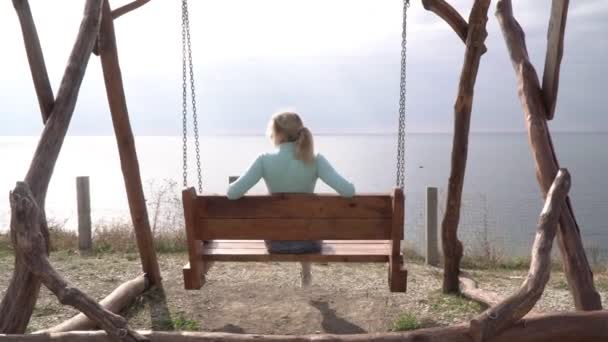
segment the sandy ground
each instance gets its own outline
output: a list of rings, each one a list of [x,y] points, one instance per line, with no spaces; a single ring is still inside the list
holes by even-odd
[[[299,265],[288,263],[217,263],[207,276],[207,284],[199,291],[187,291],[183,289],[181,269],[186,259],[185,254],[159,255],[164,282],[164,291],[154,291],[140,299],[123,314],[128,318],[131,326],[138,329],[220,331],[242,333],[286,334],[379,332],[393,330],[397,321],[404,316],[414,317],[419,326],[439,326],[468,321],[483,309],[477,304],[459,297],[441,295],[441,274],[435,269],[416,263],[409,263],[408,292],[404,294],[393,294],[388,291],[386,265],[372,264],[347,264],[313,265],[313,285],[305,290],[299,286]],[[83,257],[73,253],[57,252],[52,257],[53,264],[71,283],[97,299],[106,295],[121,283],[141,273],[137,255],[111,254]],[[43,288],[28,330],[33,331],[54,325],[75,314],[76,310],[61,306],[49,291]],[[523,270],[503,271],[469,271],[479,282],[481,287],[508,295],[518,288],[527,272]],[[536,306],[537,311],[573,310],[573,305],[562,273],[554,272],[544,296]],[[0,288],[2,292],[6,289],[12,272],[13,260],[11,255],[0,256]],[[596,274],[596,285],[602,296],[604,306],[608,306],[608,274]]]

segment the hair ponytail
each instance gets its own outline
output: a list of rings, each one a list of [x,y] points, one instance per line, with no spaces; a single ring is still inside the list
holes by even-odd
[[[295,142],[295,158],[303,161],[306,163],[312,162],[314,158],[314,146],[312,134],[310,130],[304,126],[298,130],[298,136]]]
[[[298,114],[293,112],[282,112],[272,116],[268,126],[268,132],[270,137],[274,140],[275,144],[286,142],[293,142],[295,145],[295,158],[306,163],[312,162],[314,159],[314,147],[312,134],[310,130],[304,126],[302,121]],[[281,136],[279,140],[275,139],[277,136]]]

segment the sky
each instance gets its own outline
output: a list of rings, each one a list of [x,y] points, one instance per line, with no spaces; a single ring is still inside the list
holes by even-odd
[[[190,18],[199,120],[203,134],[263,134],[270,114],[282,110],[297,110],[314,133],[391,133],[396,131],[398,116],[402,0],[190,0]],[[153,0],[147,5],[116,20],[117,42],[132,126],[136,135],[181,135],[181,6],[178,0]],[[608,131],[606,84],[608,75],[608,0],[586,0],[570,2],[556,116],[549,126],[555,131]],[[448,25],[434,14],[423,9],[420,1],[413,0],[408,14],[407,77],[407,131],[412,132],[451,132],[453,124],[453,108],[464,55],[464,45]],[[516,79],[496,17],[494,0],[489,11],[487,52],[482,58],[475,91],[471,130],[475,132],[525,131],[524,117],[517,95]],[[10,1],[0,1],[0,135],[39,135],[42,125],[17,17]],[[84,0],[30,0],[52,86],[56,93],[81,20]],[[98,56],[91,56],[68,135],[109,135],[113,133]],[[542,78],[551,0],[513,0],[515,15],[526,32],[527,44],[532,62]],[[473,0],[450,0],[463,16],[467,19]],[[129,1],[111,0],[114,9]]]

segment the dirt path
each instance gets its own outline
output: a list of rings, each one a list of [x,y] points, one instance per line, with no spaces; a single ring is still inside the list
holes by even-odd
[[[133,328],[167,330],[171,329],[219,331],[242,333],[265,333],[302,334],[322,332],[333,333],[355,333],[389,331],[397,327],[448,325],[469,320],[483,308],[460,297],[440,295],[440,274],[435,270],[416,263],[409,263],[408,293],[394,295],[388,291],[386,266],[369,264],[313,265],[313,286],[307,289],[299,288],[299,264],[230,263],[216,264],[208,276],[208,283],[199,291],[184,291],[181,270],[186,259],[185,255],[160,255],[165,292],[156,291],[142,298],[125,313]],[[75,285],[99,299],[121,283],[140,273],[136,255],[107,254],[85,258],[59,251],[52,256],[53,264]],[[43,289],[29,328],[33,331],[56,324],[73,315],[75,310],[60,305],[47,290]],[[541,311],[569,310],[573,308],[562,273],[554,273],[547,292],[537,307]],[[509,294],[518,287],[526,271],[472,272],[479,280],[482,287]],[[0,257],[0,290],[6,289],[12,270],[13,259],[11,255]],[[605,306],[608,295],[608,276],[596,275],[598,288],[602,293]]]

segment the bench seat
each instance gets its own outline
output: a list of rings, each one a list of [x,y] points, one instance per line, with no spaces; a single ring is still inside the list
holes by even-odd
[[[214,261],[262,262],[267,262],[271,261],[278,262],[311,261],[309,262],[373,262],[388,263],[391,250],[391,240],[324,240],[322,243],[322,249],[320,253],[293,254],[285,254],[269,253],[263,240],[215,240],[205,243],[199,242],[198,252],[205,260]]]

